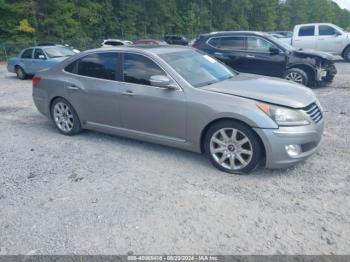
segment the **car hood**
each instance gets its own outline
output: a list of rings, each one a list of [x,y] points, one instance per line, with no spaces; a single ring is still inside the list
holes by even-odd
[[[318,57],[329,60],[335,60],[335,58],[332,54],[325,52],[313,50],[306,50],[302,49],[293,51],[294,56],[309,57]]]
[[[208,86],[200,87],[204,90],[214,92],[243,97],[274,104],[295,108],[303,108],[316,101],[316,98],[314,94],[310,89],[295,83],[285,80],[249,74],[239,74],[231,79],[213,84]]]

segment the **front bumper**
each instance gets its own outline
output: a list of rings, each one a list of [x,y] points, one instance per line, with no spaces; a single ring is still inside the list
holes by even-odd
[[[330,63],[326,65],[321,67],[317,68],[316,73],[316,82],[322,82],[324,81],[329,82],[331,79],[332,81],[334,77],[337,73],[337,70],[334,64],[330,64]]]
[[[259,135],[265,147],[266,155],[266,162],[265,164],[266,168],[284,168],[293,165],[306,159],[316,152],[320,144],[324,127],[324,121],[323,119],[316,124],[314,123],[306,126],[286,127],[281,127],[277,129],[264,129],[254,128],[255,132]],[[301,149],[301,153],[296,156],[290,156],[287,152],[285,147],[289,145],[300,145]]]

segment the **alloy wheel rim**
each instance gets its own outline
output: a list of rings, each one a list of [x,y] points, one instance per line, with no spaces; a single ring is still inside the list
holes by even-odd
[[[299,83],[303,83],[303,78],[301,74],[294,72],[289,73],[286,77],[286,81],[287,80],[293,81]]]
[[[242,132],[234,128],[224,128],[219,130],[214,133],[210,140],[210,151],[211,155],[216,162],[222,167],[226,169],[233,170],[239,170],[244,168],[251,162],[253,154],[253,149],[252,144],[249,138]]]
[[[62,102],[58,102],[60,103],[55,104],[53,114],[54,120],[59,129],[64,132],[70,132],[73,128],[74,124],[74,120],[72,112],[68,105]]]

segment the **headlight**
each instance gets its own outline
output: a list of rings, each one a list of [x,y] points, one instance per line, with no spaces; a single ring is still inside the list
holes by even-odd
[[[258,103],[257,106],[273,120],[280,126],[298,126],[311,124],[308,120],[306,115],[305,115],[299,111],[283,107],[268,104],[264,103]]]

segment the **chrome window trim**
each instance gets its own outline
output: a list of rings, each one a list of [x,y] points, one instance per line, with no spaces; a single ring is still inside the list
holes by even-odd
[[[230,49],[224,49],[216,47],[210,44],[209,42],[211,39],[220,38],[237,37],[235,36],[240,37],[244,37],[246,36],[238,35],[233,35],[229,36],[214,36],[209,38],[206,42],[206,44],[216,49],[226,51],[234,51],[243,52],[247,50],[238,49],[236,50]]]
[[[260,53],[269,54],[269,52],[262,52],[250,50],[248,49],[248,45],[246,45],[246,49],[236,49],[238,50],[230,49],[225,49],[216,47],[210,44],[209,41],[212,39],[219,38],[234,37],[232,36],[213,36],[215,37],[210,37],[206,42],[206,44],[218,50],[229,51],[241,52],[245,52]],[[260,36],[248,35],[233,35],[239,37],[243,37],[247,38],[250,37],[250,38],[254,37],[265,40],[266,41],[275,46],[282,52],[284,52],[279,46],[272,42],[268,39],[266,39]]]
[[[69,63],[63,67],[61,71],[66,74],[77,76],[85,78],[99,80],[121,83],[127,84],[138,85],[144,87],[150,87],[159,89],[164,90],[168,88],[166,88],[158,87],[150,85],[144,85],[135,83],[131,83],[123,81],[106,79],[102,78],[98,78],[94,77],[81,75],[74,73],[69,72],[65,70],[66,67],[72,63],[73,63],[87,56],[92,54],[109,53],[117,53],[120,55],[127,52],[127,50],[110,50],[106,51],[97,51],[89,53],[86,54]],[[179,88],[172,90],[174,91],[178,91],[183,92],[182,88],[178,83],[159,63],[154,61],[155,60],[150,57],[146,55],[145,55],[141,52],[130,51],[129,53],[135,53],[139,55],[143,55],[146,57],[150,59],[158,65],[166,74],[177,86]]]

